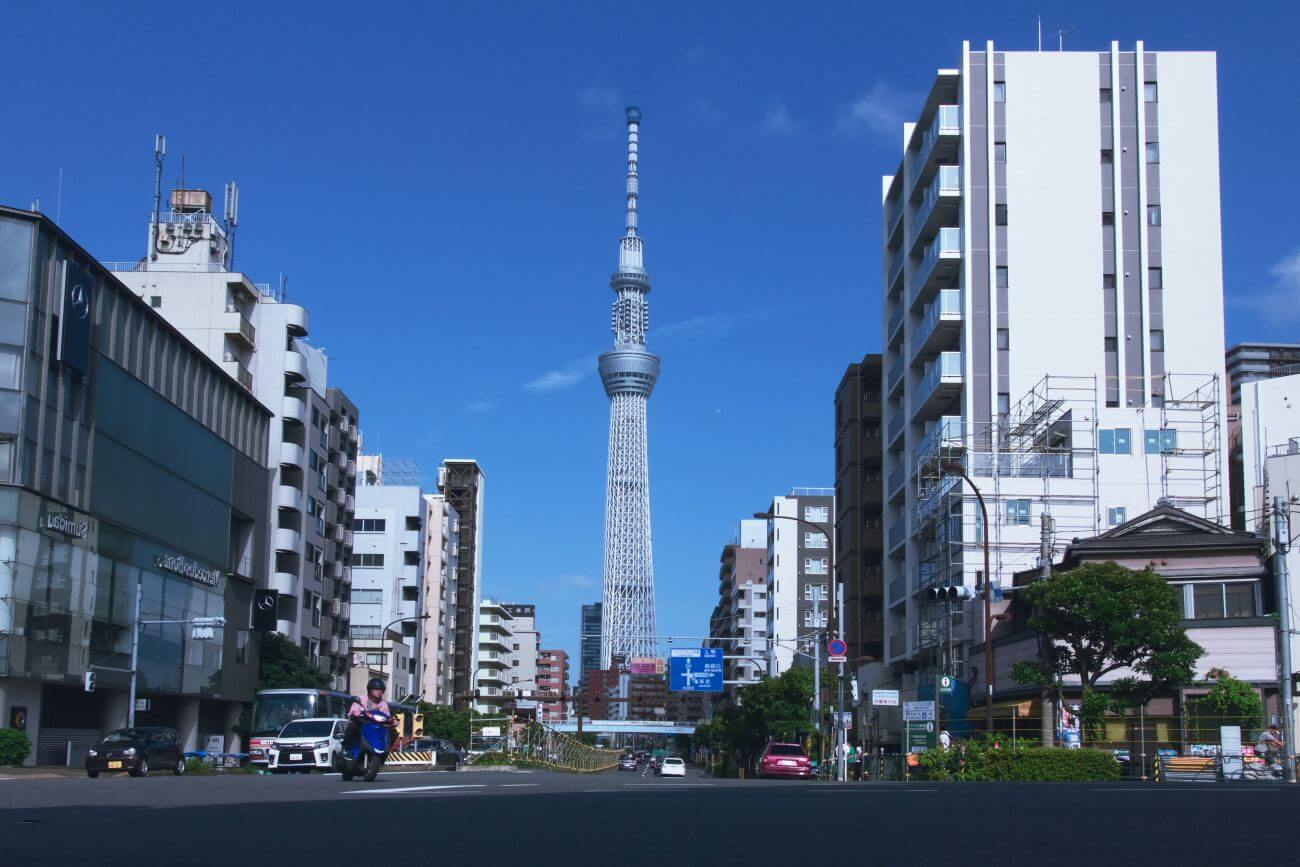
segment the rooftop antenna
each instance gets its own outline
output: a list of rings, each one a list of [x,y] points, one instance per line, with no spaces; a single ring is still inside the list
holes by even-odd
[[[1040,13],[1037,17],[1037,49],[1040,53],[1042,50],[1042,17]]]
[[[223,213],[227,237],[226,264],[227,270],[233,270],[233,261],[235,230],[238,224],[239,191],[236,182],[232,180],[226,184]]]
[[[63,181],[63,170],[60,166],[58,173],[58,180],[56,202],[56,223],[61,223],[61,204]]]
[[[1064,35],[1071,33],[1076,29],[1073,25],[1068,25],[1065,27],[1060,29],[1054,34],[1058,39],[1058,51],[1063,51],[1063,41]]]
[[[166,151],[166,140],[164,135],[156,133],[154,154],[155,162],[155,187],[153,212],[150,231],[149,260],[157,260],[157,238],[160,219],[161,186],[164,158]]]

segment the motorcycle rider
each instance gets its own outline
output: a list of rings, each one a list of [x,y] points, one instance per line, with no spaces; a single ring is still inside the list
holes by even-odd
[[[366,698],[352,701],[347,713],[349,724],[343,743],[344,749],[351,749],[360,737],[361,718],[363,714],[372,712],[385,715],[388,726],[393,727],[396,723],[388,704],[384,699],[385,683],[381,678],[375,677],[368,681]]]

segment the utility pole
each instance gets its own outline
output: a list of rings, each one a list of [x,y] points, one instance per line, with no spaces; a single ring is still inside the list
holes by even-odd
[[[1289,516],[1286,503],[1282,497],[1274,496],[1273,503],[1274,555],[1273,559],[1275,582],[1277,586],[1279,618],[1278,636],[1280,645],[1279,651],[1280,665],[1279,694],[1281,698],[1284,742],[1284,767],[1286,781],[1296,783],[1294,712],[1292,685],[1290,602],[1288,567],[1286,557],[1290,547]]]
[[[128,722],[128,728],[135,728],[135,713],[137,686],[138,652],[140,627],[140,614],[142,590],[142,585],[137,581],[135,592],[134,611],[132,621],[132,635],[129,689]]]
[[[1042,747],[1049,748],[1054,745],[1055,707],[1053,692],[1050,686],[1044,686],[1041,701],[1040,739]],[[1040,518],[1040,580],[1049,580],[1052,574],[1051,567],[1052,552],[1051,537],[1054,527],[1054,521],[1045,509]],[[1050,639],[1042,637],[1042,656],[1049,661],[1049,669],[1054,649]]]
[[[822,721],[820,694],[820,668],[821,658],[820,651],[821,647],[820,634],[820,592],[818,588],[813,594],[813,605],[812,609],[814,629],[813,637],[814,651],[814,694],[813,699],[815,723],[817,728],[819,747],[819,769],[824,763],[824,740],[822,736]]]

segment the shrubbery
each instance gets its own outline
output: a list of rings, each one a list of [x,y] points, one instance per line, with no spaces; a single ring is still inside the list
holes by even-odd
[[[918,774],[928,780],[949,781],[1079,781],[1100,782],[1120,779],[1120,766],[1111,753],[1099,750],[1052,748],[1022,745],[1024,741],[1013,743],[1005,739],[990,740],[987,735],[957,744],[950,750],[929,752],[918,756]]]
[[[23,731],[11,728],[0,729],[0,766],[8,765],[19,766],[27,759],[31,752],[31,742]]]

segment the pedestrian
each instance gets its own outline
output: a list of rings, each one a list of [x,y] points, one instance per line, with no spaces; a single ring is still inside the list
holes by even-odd
[[[1271,724],[1259,734],[1256,745],[1256,751],[1265,758],[1266,763],[1271,766],[1278,764],[1278,760],[1284,750],[1284,744],[1277,724]]]

